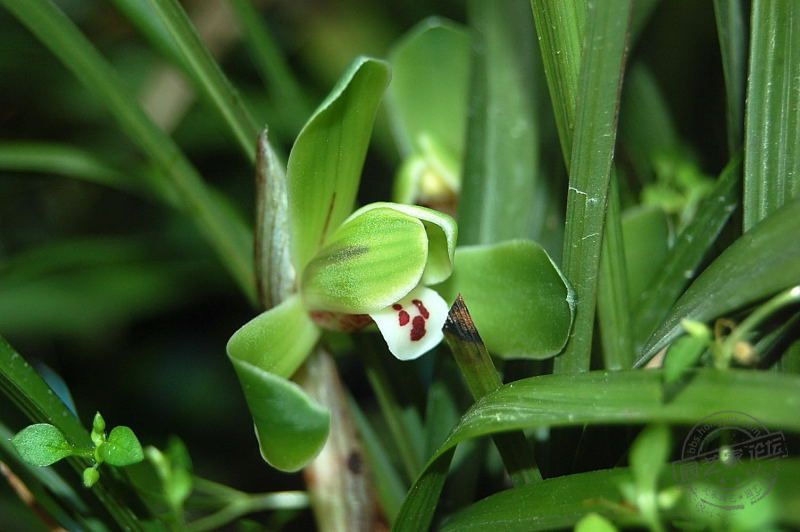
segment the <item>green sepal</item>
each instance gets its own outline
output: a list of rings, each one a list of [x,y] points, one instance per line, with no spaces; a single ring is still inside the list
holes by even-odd
[[[329,412],[315,402],[295,383],[261,369],[243,360],[231,359],[245,395],[253,420],[261,454],[265,461],[277,469],[287,472],[294,472],[304,467],[317,455],[326,442],[329,430],[330,420]]]
[[[355,218],[366,212],[380,208],[386,208],[395,210],[418,219],[422,222],[425,229],[428,241],[428,257],[422,279],[423,284],[431,285],[443,282],[452,274],[454,263],[454,257],[458,233],[456,221],[450,216],[435,210],[419,206],[385,202],[376,202],[363,207],[351,215],[350,219]]]
[[[104,462],[110,465],[120,467],[132,465],[140,462],[144,459],[144,455],[142,447],[138,439],[134,433],[129,427],[123,426],[116,426],[110,433],[106,441],[100,444],[97,448],[97,452],[99,461]]]
[[[299,296],[293,294],[281,304],[253,318],[234,333],[227,343],[227,353],[232,360],[242,360],[260,369],[288,379],[305,360],[318,340],[320,332],[308,315]]]
[[[320,335],[320,331],[309,317],[298,295],[293,295],[278,306],[263,313],[246,324],[235,333],[228,342],[227,351],[236,372],[253,419],[262,457],[275,468],[284,471],[295,471],[306,465],[319,451],[326,441],[329,427],[329,413],[308,397],[300,387],[287,380],[310,354]]]
[[[466,29],[448,21],[436,18],[430,18],[421,22],[407,33],[392,50],[390,56],[393,72],[393,78],[389,88],[387,101],[393,128],[397,141],[406,156],[421,150],[420,141],[424,135],[432,136],[449,151],[459,156],[463,153],[465,139],[470,60],[470,37]]]
[[[399,300],[420,283],[428,261],[428,238],[424,224],[416,217],[405,214],[396,208],[369,206],[353,214],[331,237],[329,242],[309,263],[303,274],[302,291],[306,307],[310,309],[356,314],[366,314],[378,311]]]
[[[292,257],[296,271],[300,272],[329,236],[352,211],[375,116],[379,103],[390,77],[388,63],[363,57],[353,63],[333,90],[304,126],[297,138],[289,156],[287,168],[287,185]]]
[[[460,292],[469,308],[479,333],[490,352],[503,358],[546,359],[559,353],[566,343],[574,316],[574,295],[566,280],[542,247],[533,241],[514,240],[490,245],[458,247],[455,254],[455,270],[451,279],[441,288],[451,299]]]
[[[12,438],[11,442],[22,460],[27,464],[40,467],[48,466],[74,454],[78,454],[75,447],[69,443],[63,433],[53,425],[44,423],[27,426]]]

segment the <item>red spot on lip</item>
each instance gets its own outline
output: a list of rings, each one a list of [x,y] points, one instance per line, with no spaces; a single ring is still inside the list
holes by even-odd
[[[408,324],[410,319],[409,315],[406,311],[402,310],[401,310],[398,315],[399,323],[400,326],[404,326]]]
[[[411,301],[418,309],[422,317],[427,320],[429,317],[429,312],[421,301],[417,299],[415,299]]]
[[[410,335],[410,339],[413,341],[418,341],[424,337],[426,333],[425,325],[426,321],[423,316],[416,316],[413,320],[412,325],[412,329]]]
[[[403,309],[402,305],[401,305],[398,303],[394,304],[392,305],[394,306],[392,306],[394,310],[399,311]]]

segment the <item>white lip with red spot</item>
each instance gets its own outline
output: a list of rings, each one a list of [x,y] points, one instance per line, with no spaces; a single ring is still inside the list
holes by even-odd
[[[449,308],[445,301],[438,293],[431,289],[420,285],[398,302],[370,315],[377,325],[387,344],[391,353],[400,360],[413,360],[432,349],[442,341],[443,337],[442,328],[445,322]]]

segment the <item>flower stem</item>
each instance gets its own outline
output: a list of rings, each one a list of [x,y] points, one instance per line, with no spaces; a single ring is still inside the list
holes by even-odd
[[[445,338],[449,346],[470,391],[476,401],[501,387],[502,381],[477,330],[461,295],[459,295],[450,310],[444,329]],[[513,482],[516,486],[541,480],[541,475],[536,466],[532,450],[524,434],[520,431],[493,436],[493,438],[507,470]]]

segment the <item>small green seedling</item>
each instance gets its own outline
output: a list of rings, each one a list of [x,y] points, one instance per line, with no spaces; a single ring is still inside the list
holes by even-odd
[[[142,447],[133,431],[127,426],[116,426],[107,437],[105,432],[106,424],[100,413],[96,413],[93,421],[91,434],[92,448],[80,447],[68,441],[63,433],[55,426],[45,423],[31,425],[18,432],[11,440],[21,459],[27,464],[40,467],[49,466],[61,460],[72,456],[91,459],[93,464],[83,471],[83,482],[86,487],[92,487],[100,478],[98,469],[103,462],[115,467],[122,467],[141,462],[144,457]]]

